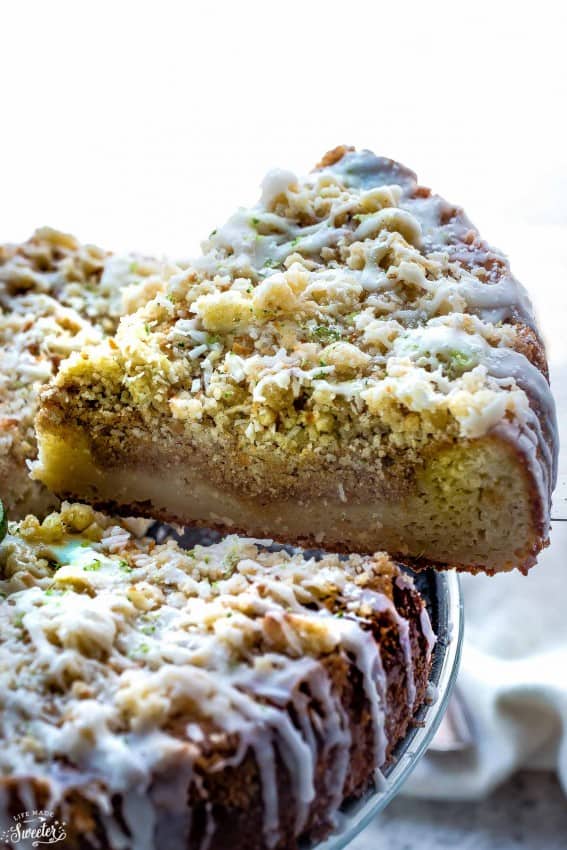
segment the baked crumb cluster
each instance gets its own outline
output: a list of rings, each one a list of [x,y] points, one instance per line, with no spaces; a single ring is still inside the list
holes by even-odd
[[[145,792],[155,771],[176,754],[196,764],[204,737],[218,744],[220,735],[239,734],[243,743],[236,764],[250,746],[262,764],[262,750],[283,741],[291,775],[298,778],[300,805],[313,800],[315,762],[304,720],[298,729],[289,722],[287,705],[299,706],[301,682],[314,682],[322,713],[317,722],[330,727],[328,745],[336,746],[347,770],[350,737],[339,703],[318,660],[332,653],[347,653],[359,669],[373,718],[377,766],[384,762],[387,744],[385,721],[387,683],[377,643],[367,625],[378,612],[388,612],[399,635],[408,681],[408,705],[414,701],[412,654],[407,623],[392,604],[393,582],[411,584],[385,555],[344,560],[330,554],[318,561],[303,556],[261,550],[253,541],[231,536],[212,546],[185,551],[171,541],[161,545],[134,538],[127,523],[119,524],[84,505],[64,503],[60,513],[52,513],[41,523],[33,516],[12,524],[0,548],[0,727],[3,746],[0,755],[1,773],[49,778],[64,788],[73,784],[72,770],[66,778],[64,764],[103,784],[110,797],[134,786]],[[266,830],[275,828],[277,814],[265,799]],[[433,637],[424,608],[421,619],[424,636]],[[343,774],[335,791],[339,805],[345,778]],[[182,716],[182,734],[170,731]],[[275,776],[261,774],[275,789]]]
[[[15,246],[0,246],[0,347],[3,364],[0,379],[0,470],[13,486],[2,494],[10,509],[20,501],[39,511],[51,498],[27,477],[26,461],[34,458],[36,453],[34,423],[39,389],[54,375],[61,361],[71,353],[100,342],[106,335],[114,332],[122,315],[133,311],[163,288],[167,275],[167,264],[135,255],[114,256],[94,246],[80,244],[73,236],[43,227],[28,242]]]
[[[171,276],[163,292],[121,323],[115,337],[87,355],[77,354],[66,366],[59,385],[75,385],[104,408],[106,396],[121,394],[124,410],[130,405],[157,432],[156,416],[192,430],[200,422],[240,436],[244,444],[275,443],[298,450],[316,440],[330,446],[362,432],[387,443],[389,452],[399,446],[420,449],[433,435],[478,437],[503,420],[531,421],[528,392],[543,393],[537,368],[524,356],[517,323],[533,323],[526,294],[508,272],[504,258],[486,248],[462,213],[418,186],[412,173],[371,154],[348,152],[301,179],[288,172],[272,172],[264,181],[261,201],[252,208],[240,210],[203,244],[203,253],[190,267]]]

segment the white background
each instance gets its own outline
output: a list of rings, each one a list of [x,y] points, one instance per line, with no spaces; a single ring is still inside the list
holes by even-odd
[[[402,160],[417,171],[422,181],[464,207],[488,239],[510,254],[515,271],[530,289],[540,313],[554,361],[567,359],[567,333],[561,333],[567,305],[567,72],[566,68],[567,12],[560,2],[371,2],[178,2],[52,2],[5,3],[0,21],[0,241],[20,241],[45,222],[108,248],[191,256],[202,238],[238,205],[254,201],[264,172],[275,165],[306,172],[328,148],[345,142]]]

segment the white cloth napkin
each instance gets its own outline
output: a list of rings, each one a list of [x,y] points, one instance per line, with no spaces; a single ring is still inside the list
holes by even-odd
[[[458,688],[472,721],[473,743],[467,750],[456,753],[429,752],[412,775],[403,793],[433,799],[472,799],[484,796],[521,766],[555,769],[567,795],[567,522],[555,522],[552,527],[551,544],[527,577],[516,572],[493,577],[464,575],[461,580],[465,601],[465,636]],[[563,446],[567,444],[567,363],[552,372],[552,384],[557,402]],[[565,480],[567,469],[567,451],[563,451],[559,464],[560,476]]]

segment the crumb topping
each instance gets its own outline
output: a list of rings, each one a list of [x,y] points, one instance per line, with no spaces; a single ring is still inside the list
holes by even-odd
[[[341,151],[341,156],[301,179],[286,171],[271,172],[264,181],[260,203],[238,212],[203,243],[203,254],[168,280],[165,290],[120,324],[115,338],[85,355],[75,355],[65,366],[58,385],[77,384],[104,408],[106,396],[119,393],[126,408],[130,405],[158,431],[156,420],[173,420],[190,430],[205,422],[240,438],[243,448],[273,443],[296,450],[323,439],[329,447],[338,441],[349,442],[355,429],[396,446],[424,447],[434,436],[476,438],[500,423],[512,423],[542,436],[529,400],[543,413],[544,428],[553,429],[554,415],[549,389],[539,370],[521,351],[521,329],[534,325],[531,307],[523,288],[511,277],[505,258],[486,246],[462,212],[418,185],[412,172],[367,152]]]

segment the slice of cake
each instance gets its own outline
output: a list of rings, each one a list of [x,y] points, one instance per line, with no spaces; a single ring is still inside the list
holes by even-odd
[[[45,393],[39,417],[40,455],[36,476],[58,494],[183,523],[222,527],[335,550],[366,552],[384,549],[399,557],[475,570],[529,569],[548,537],[550,496],[555,476],[556,424],[544,353],[527,295],[511,274],[504,256],[486,245],[462,212],[418,184],[410,170],[373,154],[341,148],[329,153],[315,171],[303,179],[282,170],[267,175],[258,205],[238,211],[227,224],[211,234],[201,257],[169,280],[166,290],[121,323],[114,338],[70,357]]]
[[[0,841],[21,811],[44,810],[65,829],[67,850],[169,850],[295,848],[297,839],[326,835],[344,798],[360,795],[372,782],[376,769],[386,765],[425,696],[434,640],[427,611],[411,580],[385,554],[341,560],[334,554],[317,561],[298,554],[262,551],[253,541],[231,536],[212,546],[185,551],[175,544],[133,539],[126,526],[79,504],[65,504],[41,523],[33,516],[12,524],[0,548],[0,801]]]
[[[3,362],[0,380],[0,464],[1,496],[12,515],[24,516],[27,511],[42,514],[58,502],[44,487],[30,479],[27,462],[35,458],[37,451],[34,424],[39,389],[56,373],[59,363],[74,351],[101,340],[116,329],[120,316],[135,309],[164,286],[168,267],[163,263],[136,255],[114,256],[92,245],[82,245],[72,236],[44,227],[23,244],[0,246],[0,354]]]

